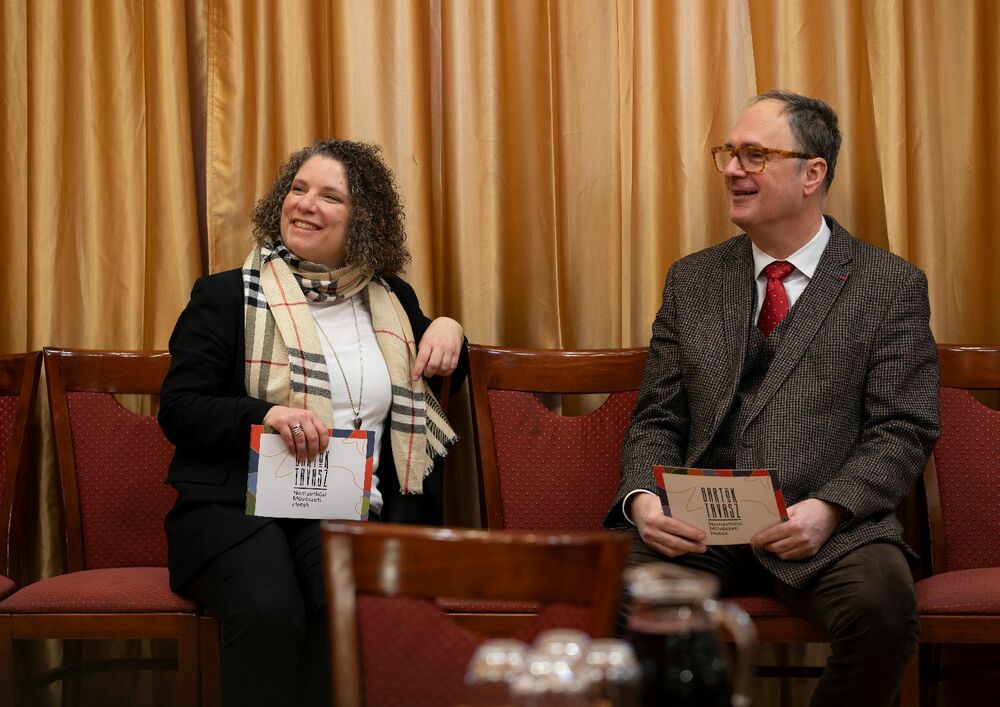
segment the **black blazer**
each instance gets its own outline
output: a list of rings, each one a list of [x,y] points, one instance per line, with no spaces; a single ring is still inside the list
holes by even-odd
[[[172,362],[162,388],[158,419],[163,431],[176,448],[167,479],[180,495],[165,520],[171,587],[178,591],[210,558],[235,545],[271,520],[244,514],[251,424],[259,424],[273,404],[248,396],[244,381],[244,311],[242,273],[236,269],[197,279],[189,303],[179,318],[169,342]],[[390,446],[390,434],[383,436],[378,474],[384,502],[381,520],[440,525],[443,499],[443,477],[440,461],[424,483],[424,494],[401,496]],[[431,321],[422,312],[414,290],[400,278],[391,276],[385,280],[398,297],[410,321],[415,340],[419,342]],[[467,351],[464,347],[459,365],[452,377],[452,390],[459,388],[468,370]]]

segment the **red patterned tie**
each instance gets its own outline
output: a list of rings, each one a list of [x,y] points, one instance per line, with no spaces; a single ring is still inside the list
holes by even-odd
[[[758,327],[764,337],[768,337],[786,315],[788,311],[788,301],[783,281],[795,268],[792,264],[786,261],[773,261],[762,270],[767,279],[766,289],[758,321]]]

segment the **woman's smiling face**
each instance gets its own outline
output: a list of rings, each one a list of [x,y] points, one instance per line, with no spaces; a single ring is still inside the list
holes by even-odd
[[[298,258],[336,268],[344,264],[347,242],[347,229],[351,214],[351,199],[346,170],[340,161],[318,155],[310,158],[300,167],[283,202],[280,225],[281,240]]]

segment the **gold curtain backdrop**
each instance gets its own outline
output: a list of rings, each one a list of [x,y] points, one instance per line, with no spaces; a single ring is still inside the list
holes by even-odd
[[[739,112],[753,95],[778,86],[828,100],[840,114],[845,141],[827,210],[858,236],[907,258],[928,272],[934,333],[940,342],[1000,343],[1000,242],[995,225],[1000,183],[992,174],[1000,115],[1000,2],[991,0],[572,0],[4,0],[0,5],[0,246],[0,353],[52,345],[103,348],[163,348],[196,276],[239,266],[250,247],[249,212],[288,153],[324,136],[379,142],[405,199],[413,263],[408,273],[428,314],[457,317],[473,342],[544,347],[614,347],[646,344],[667,268],[674,259],[732,236],[721,177],[713,168],[707,149],[724,142]],[[36,463],[41,524],[35,564],[38,575],[57,571],[55,479],[43,400]],[[467,523],[476,517],[472,500],[456,518]],[[472,499],[468,477],[458,479],[459,494]]]
[[[5,251],[0,349],[9,352],[48,345],[162,348],[196,275],[239,265],[249,246],[248,213],[286,154],[324,135],[381,143],[406,200],[413,264],[409,274],[429,311],[460,317],[473,341],[541,346],[619,346],[645,343],[669,262],[730,235],[722,183],[708,159],[707,147],[722,142],[747,98],[776,85],[826,98],[840,111],[846,141],[828,209],[860,236],[914,261],[930,275],[934,330],[939,340],[981,343],[1000,339],[997,253],[989,209],[1000,187],[987,173],[998,116],[1000,4],[987,0],[811,1],[411,0],[301,2],[190,0],[186,3],[14,0],[2,5],[3,59],[0,206]]]
[[[747,98],[776,86],[824,97],[840,112],[845,143],[828,209],[860,237],[898,253],[923,267],[930,277],[934,330],[941,341],[986,342],[1000,338],[996,249],[986,221],[997,186],[982,173],[998,116],[997,48],[989,41],[1000,20],[995,2],[726,2],[612,2],[608,0],[434,0],[411,2],[246,3],[241,0],[208,1],[207,252],[211,271],[238,266],[249,247],[247,215],[284,156],[326,134],[381,143],[405,197],[414,262],[409,275],[430,311],[459,317],[473,341],[546,347],[595,347],[645,344],[667,266],[675,259],[737,232],[728,222],[722,183],[708,158],[708,147],[722,143]]]

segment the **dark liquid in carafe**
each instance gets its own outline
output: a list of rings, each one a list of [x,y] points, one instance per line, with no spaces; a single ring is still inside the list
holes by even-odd
[[[636,651],[642,675],[641,704],[645,707],[729,707],[731,687],[726,668],[725,657],[716,632],[702,631],[698,632],[683,632],[660,635],[633,632],[629,637]]]

